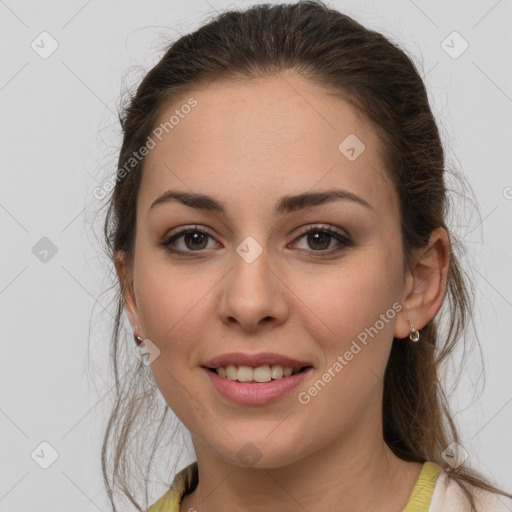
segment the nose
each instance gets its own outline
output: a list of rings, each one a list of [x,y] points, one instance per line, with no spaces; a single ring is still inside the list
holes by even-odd
[[[263,251],[258,258],[250,263],[246,261],[235,252],[233,266],[222,282],[222,289],[218,309],[218,317],[227,325],[238,324],[241,329],[254,332],[260,330],[262,325],[271,324],[275,327],[285,322],[289,312],[289,306],[287,300],[288,288],[279,275],[278,269],[272,268],[272,264],[266,256],[266,251]]]

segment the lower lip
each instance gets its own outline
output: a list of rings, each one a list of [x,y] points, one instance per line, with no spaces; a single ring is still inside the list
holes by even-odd
[[[236,403],[245,405],[248,404],[252,405],[263,404],[274,401],[283,396],[297,386],[303,381],[313,368],[309,368],[297,374],[263,383],[247,383],[234,381],[224,377],[203,367],[215,388],[223,395],[227,398]]]

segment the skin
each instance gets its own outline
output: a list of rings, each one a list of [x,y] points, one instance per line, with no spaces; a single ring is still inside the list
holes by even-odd
[[[167,134],[147,156],[137,203],[137,230],[133,268],[125,263],[121,253],[116,256],[116,268],[124,289],[125,309],[137,334],[152,341],[161,350],[151,367],[161,395],[190,432],[198,461],[200,480],[197,490],[184,498],[181,511],[193,507],[200,512],[224,510],[266,511],[272,508],[287,511],[402,511],[421,471],[421,464],[402,461],[383,443],[381,415],[384,372],[393,341],[409,344],[410,322],[420,331],[439,309],[444,298],[449,256],[449,238],[441,227],[433,232],[427,248],[416,252],[410,270],[403,267],[398,197],[384,170],[378,138],[371,124],[347,103],[292,71],[257,79],[217,82],[192,90],[162,112],[161,120],[167,120],[191,95],[199,101],[197,107]],[[238,351],[252,353],[271,351],[311,362],[314,369],[302,386],[271,404],[246,406],[234,404],[216,392],[200,365],[216,355]],[[404,307],[307,405],[299,403],[297,394],[309,388],[350,346],[357,335],[376,322],[396,301]],[[282,196],[331,188],[347,189],[368,201],[373,211],[349,200],[340,200],[281,215],[273,215],[272,208]],[[226,204],[227,214],[197,210],[174,201],[148,209],[153,201],[169,189],[206,194]],[[192,258],[173,256],[159,245],[170,232],[197,225],[212,236],[194,242],[182,236],[173,247],[193,254]],[[355,243],[345,247],[333,237],[315,241],[299,231],[307,227],[339,229]],[[350,134],[355,134],[367,146],[357,159],[349,161],[337,147]],[[249,264],[235,250],[248,235],[261,245],[262,255]],[[261,457],[255,465],[244,465],[236,455],[249,441],[256,446]],[[337,247],[341,250],[323,258],[319,255]]]

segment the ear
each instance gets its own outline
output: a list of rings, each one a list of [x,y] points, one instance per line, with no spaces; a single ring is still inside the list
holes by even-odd
[[[407,271],[402,300],[404,308],[395,325],[394,334],[395,338],[406,338],[410,332],[410,325],[407,316],[414,328],[420,330],[433,318],[441,306],[445,295],[450,256],[450,244],[448,235],[445,229],[439,227],[431,233],[428,246],[416,251],[412,270]]]
[[[133,287],[133,281],[131,269],[129,267],[126,262],[126,255],[124,251],[117,251],[114,257],[115,267],[120,282],[124,304],[124,308],[131,324],[133,329],[141,326],[139,314],[134,292]]]

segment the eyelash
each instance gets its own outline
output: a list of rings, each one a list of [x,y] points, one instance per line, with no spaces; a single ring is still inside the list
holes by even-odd
[[[315,257],[323,257],[330,256],[344,249],[344,248],[353,246],[354,244],[351,239],[336,230],[329,227],[318,226],[314,226],[300,233],[295,240],[302,238],[302,237],[311,233],[321,233],[328,234],[342,244],[334,249],[326,250],[309,250],[311,251],[299,250],[303,253],[306,252],[315,254]],[[213,238],[209,233],[196,226],[192,228],[185,228],[174,234],[167,236],[159,245],[172,254],[185,257],[194,257],[195,253],[201,253],[207,249],[202,249],[195,251],[185,251],[173,249],[169,246],[179,238],[186,234],[193,233],[201,233],[210,237]]]

